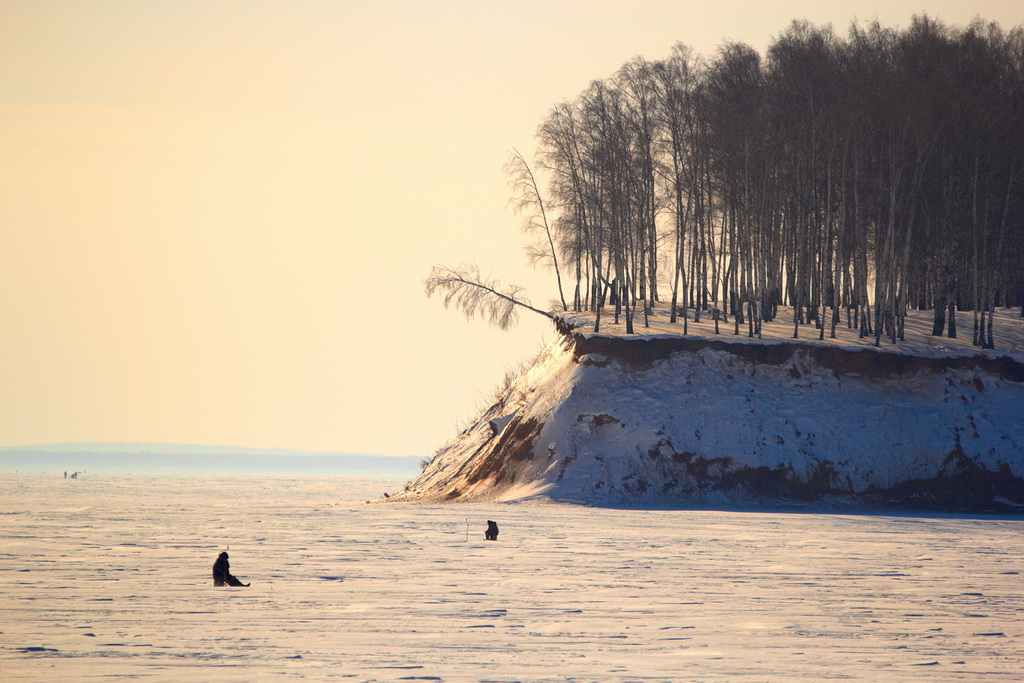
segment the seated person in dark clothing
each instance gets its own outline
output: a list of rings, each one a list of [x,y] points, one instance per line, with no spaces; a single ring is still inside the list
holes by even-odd
[[[218,587],[223,586],[235,586],[246,587],[250,585],[241,583],[237,578],[230,574],[229,556],[227,552],[221,552],[213,567],[213,575],[214,585]]]
[[[499,531],[497,524],[493,521],[489,520],[487,522],[488,526],[485,535],[485,540],[497,540],[497,538]]]

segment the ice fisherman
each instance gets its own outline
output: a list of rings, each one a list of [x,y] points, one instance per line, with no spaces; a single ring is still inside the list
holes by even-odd
[[[247,587],[251,584],[243,584],[235,577],[230,572],[229,556],[227,552],[221,552],[213,566],[213,574],[214,586],[220,587],[227,586]]]
[[[487,523],[488,524],[487,529],[485,533],[485,539],[487,540],[496,541],[499,532],[498,525],[494,521],[488,520]]]

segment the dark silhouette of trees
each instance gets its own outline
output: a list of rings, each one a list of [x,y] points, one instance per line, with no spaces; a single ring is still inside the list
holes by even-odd
[[[763,58],[749,46],[729,42],[707,61],[680,43],[664,61],[629,60],[611,79],[593,81],[578,98],[556,105],[538,128],[539,164],[548,175],[548,236],[575,281],[572,309],[596,311],[596,330],[607,305],[632,333],[639,305],[645,313],[669,285],[673,322],[709,312],[717,322],[733,317],[733,332],[759,336],[761,322],[775,319],[780,303],[794,307],[794,337],[811,324],[821,339],[843,322],[879,344],[901,340],[909,307],[933,310],[933,334],[957,335],[953,310],[973,311],[973,342],[991,348],[994,307],[1024,305],[1024,36],[1020,27],[1007,31],[979,19],[964,27],[951,27],[922,14],[903,30],[853,24],[844,40],[828,28],[795,21],[775,38]],[[532,201],[541,203],[534,181]]]

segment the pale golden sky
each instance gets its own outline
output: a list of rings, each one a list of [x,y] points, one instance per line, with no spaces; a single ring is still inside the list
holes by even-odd
[[[1006,28],[1024,23],[1024,7],[1014,1],[661,2],[536,0],[525,1],[191,2],[0,0],[0,446],[79,441],[159,441],[427,456],[449,439],[511,366],[532,355],[549,335],[545,321],[524,319],[514,332],[500,333],[424,297],[421,282],[433,264],[475,261],[483,271],[527,285],[536,304],[555,295],[551,276],[527,267],[501,168],[512,146],[532,156],[534,131],[553,103],[574,97],[593,79],[608,77],[631,56],[663,58],[678,40],[709,56],[725,38],[746,42],[760,50],[795,17],[828,24],[843,34],[853,18],[902,27],[919,11],[959,25],[977,14]]]

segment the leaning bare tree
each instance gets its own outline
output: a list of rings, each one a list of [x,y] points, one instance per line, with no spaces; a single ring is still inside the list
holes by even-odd
[[[518,150],[514,149],[504,169],[516,194],[509,201],[518,215],[526,214],[523,226],[524,233],[543,232],[547,246],[542,248],[533,244],[527,245],[527,251],[530,261],[534,264],[550,260],[556,276],[562,310],[568,310],[564,295],[561,275],[553,231],[548,219],[547,211],[534,174],[528,162]]]
[[[498,281],[483,278],[475,265],[462,265],[455,268],[444,266],[433,266],[430,276],[424,281],[424,288],[428,298],[436,292],[444,292],[443,304],[447,309],[453,305],[469,319],[480,316],[504,331],[517,323],[520,308],[539,314],[555,322],[554,314],[533,307],[523,295],[523,288],[513,284],[504,289]]]

